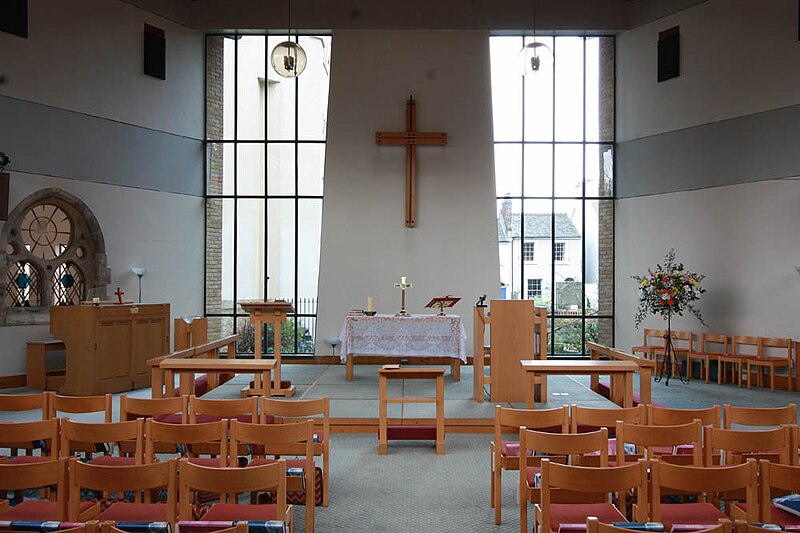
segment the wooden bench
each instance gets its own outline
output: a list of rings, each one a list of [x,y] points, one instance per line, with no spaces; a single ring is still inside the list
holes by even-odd
[[[36,341],[27,341],[26,383],[27,388],[33,390],[57,390],[64,382],[66,371],[66,367],[47,368],[47,353],[54,351],[67,351],[63,341],[52,339],[54,340]]]
[[[632,398],[634,404],[652,404],[651,388],[653,373],[657,364],[655,360],[637,357],[623,352],[619,350],[595,343],[587,342],[585,347],[589,350],[591,359],[596,360],[606,359],[632,362],[637,365],[639,373],[639,389],[638,398],[635,392]],[[601,383],[598,375],[592,375],[590,379],[590,388],[594,391],[606,396],[604,388],[611,389],[608,385]],[[609,391],[608,398],[611,396]]]
[[[227,347],[226,359],[236,359],[236,344],[240,336],[236,334],[190,348],[173,352],[169,354],[149,359],[146,364],[151,367],[151,376],[152,398],[159,398],[174,395],[174,382],[170,382],[165,376],[166,369],[161,367],[162,362],[169,359],[219,359],[221,349]],[[218,386],[220,377],[217,372],[213,372],[207,376],[207,385],[206,390],[210,390]]]
[[[195,381],[195,373],[208,373],[210,382],[211,374],[226,374],[249,373],[255,374],[264,380],[262,394],[268,397],[270,393],[270,374],[276,366],[275,360],[269,359],[216,359],[194,358],[167,358],[159,363],[160,369],[164,371],[165,379],[167,386],[167,396],[174,396],[174,388],[168,385],[174,382],[174,374],[179,374],[180,391],[179,395],[191,394]]]

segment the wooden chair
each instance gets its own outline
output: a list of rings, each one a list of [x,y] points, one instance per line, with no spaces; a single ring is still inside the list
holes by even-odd
[[[131,491],[135,492],[137,502],[116,501],[92,518],[102,521],[107,520],[118,522],[168,522],[174,526],[176,522],[177,494],[176,486],[177,482],[176,460],[130,466],[105,466],[82,463],[72,456],[69,468],[69,493],[67,511],[67,516],[70,521],[77,520],[81,489],[89,489],[106,493]],[[151,502],[151,494],[152,490],[166,488],[167,492],[167,502]],[[138,503],[143,491],[144,503]]]
[[[286,503],[286,464],[282,458],[275,463],[241,468],[214,468],[193,464],[186,459],[180,459],[180,503],[179,516],[181,520],[192,520],[192,491],[206,491],[224,495],[221,501],[213,505],[199,518],[204,521],[266,520],[276,520],[285,522],[291,532],[292,510]],[[240,504],[227,502],[232,494],[271,491],[276,493],[277,504]]]
[[[619,421],[616,424],[617,453],[616,461],[619,466],[625,463],[624,444],[634,444],[638,452],[643,451],[646,458],[650,460],[656,457],[669,457],[670,463],[681,459],[678,455],[678,446],[691,445],[691,461],[693,465],[699,467],[703,467],[702,440],[703,424],[698,418],[689,423],[678,425],[647,425],[631,424]]]
[[[718,370],[718,384],[723,383],[728,363],[732,368],[732,372],[738,373],[738,386],[741,387],[742,378],[743,372],[748,360],[754,359],[762,357],[761,337],[748,336],[732,336],[731,353],[727,354],[721,354],[717,356]]]
[[[542,458],[541,454],[548,455],[548,459],[552,462],[559,462],[557,456],[563,456],[564,462],[572,457],[575,461],[580,455],[590,453],[598,453],[600,458],[599,467],[608,467],[608,432],[606,428],[590,433],[573,434],[565,433],[560,434],[529,430],[524,426],[519,429],[519,456],[531,457],[536,462],[540,463]],[[540,464],[531,466],[529,462],[524,468],[519,468],[520,520],[520,531],[527,531],[527,503],[539,503],[541,499],[540,481],[536,478],[542,475]],[[552,500],[556,495],[550,495]]]
[[[728,404],[723,404],[723,427],[726,429],[732,429],[733,424],[756,427],[766,427],[784,425],[797,425],[797,407],[795,403],[790,403],[785,406],[772,408],[756,407],[745,407],[735,406]]]
[[[72,415],[79,414],[100,413],[104,413],[104,421],[108,423],[112,422],[112,395],[108,394],[96,396],[65,396],[51,393],[48,403],[49,418],[54,418],[60,415],[67,414]]]
[[[157,422],[172,423],[184,423],[188,422],[188,396],[161,398],[137,398],[122,394],[120,397],[120,421],[134,420],[137,418],[154,418]]]
[[[110,466],[130,466],[142,464],[143,452],[143,418],[132,421],[109,423],[97,423],[77,422],[64,418],[61,422],[61,435],[60,452],[62,456],[69,456],[76,452],[81,452],[86,454],[90,464]],[[133,443],[133,454],[124,456],[119,443],[125,441]],[[94,457],[94,453],[100,453],[100,456]],[[114,446],[118,448],[115,454]]]
[[[792,339],[786,338],[771,338],[761,337],[760,340],[762,348],[761,357],[747,360],[747,374],[748,378],[747,387],[750,388],[752,375],[750,370],[755,366],[757,373],[757,386],[762,387],[763,369],[768,368],[770,372],[770,388],[773,393],[775,390],[775,372],[777,368],[787,368],[788,374],[787,382],[789,391],[792,391]],[[771,355],[778,351],[785,351],[785,355]]]
[[[214,422],[224,419],[236,419],[243,422],[256,423],[259,421],[258,407],[258,397],[253,397],[233,399],[206,399],[192,395],[188,397],[189,423]]]
[[[705,332],[701,334],[699,351],[690,351],[687,355],[687,380],[691,375],[692,362],[696,360],[701,363],[701,376],[704,376],[706,384],[709,382],[710,368],[710,360],[716,361],[720,356],[727,356],[729,349],[729,338],[727,334],[714,334]]]
[[[665,341],[667,333],[667,330],[645,328],[643,332],[643,345],[633,347],[631,351],[633,356],[640,352],[645,359],[656,360],[656,354],[664,355]]]
[[[586,523],[586,533],[631,533],[631,528],[619,527],[609,524],[600,523],[596,517],[588,517]],[[731,521],[727,519],[720,519],[717,525],[704,529],[695,531],[692,533],[732,533],[732,528]],[[738,530],[736,533],[740,533]]]
[[[724,514],[718,507],[708,501],[718,493],[745,489],[748,514],[748,519],[753,522],[757,521],[757,462],[753,459],[749,459],[744,463],[731,466],[722,466],[711,469],[693,466],[676,465],[657,460],[651,461],[652,507],[651,519],[664,524],[665,531],[670,531],[674,524],[716,524],[721,519],[729,519],[728,515]],[[670,490],[702,495],[704,500],[693,503],[661,503],[662,490],[666,488]]]
[[[321,456],[323,462],[322,471],[323,480],[322,505],[326,508],[329,504],[330,445],[330,398],[326,396],[318,399],[296,400],[281,400],[262,397],[260,407],[262,415],[262,423],[269,423],[271,418],[274,417],[274,422],[291,422],[300,419],[313,419],[316,429],[314,435],[314,456]]]
[[[22,464],[46,461],[50,461],[59,457],[59,421],[54,419],[31,422],[12,422],[0,423],[0,448],[9,448],[9,454],[5,462],[12,464]],[[33,455],[34,448],[41,450],[40,455]],[[18,454],[21,449],[24,453],[22,455]]]
[[[646,521],[648,502],[647,477],[647,463],[643,460],[617,467],[585,467],[565,465],[554,463],[545,458],[541,462],[541,503],[535,505],[535,519],[534,530],[543,533],[557,533],[561,524],[584,522],[588,516],[596,516],[600,522],[610,523],[627,521],[626,515],[618,509],[626,509],[627,492],[631,489],[636,489],[637,504],[633,509],[633,520],[638,521]],[[598,493],[610,494],[615,492],[619,494],[619,508],[607,501],[600,503],[553,503],[553,489],[565,490],[585,494],[589,502],[596,502]],[[520,529],[521,533],[528,533]]]
[[[65,521],[67,516],[67,486],[66,482],[67,468],[67,459],[53,459],[48,461],[25,464],[14,464],[0,463],[0,487],[3,491],[12,490],[21,492],[25,489],[56,488],[48,491],[51,497],[49,500],[26,500],[12,507],[8,507],[0,512],[0,521],[28,520],[33,521]],[[90,503],[76,507],[76,517],[83,521],[98,511],[95,505]]]
[[[708,426],[717,428],[721,427],[720,405],[715,405],[707,408],[693,409],[679,409],[648,405],[647,408],[647,423],[651,425],[672,425],[685,424],[691,422],[696,419],[700,420],[703,426]]]
[[[705,464],[711,467],[713,454],[722,452],[722,464],[728,465],[741,463],[746,457],[755,457],[769,459],[782,464],[790,464],[790,451],[791,431],[788,426],[782,426],[776,429],[751,431],[705,428],[704,432],[705,442],[704,446],[705,454]]]
[[[239,445],[248,444],[253,451],[253,457],[248,465],[255,466],[275,463],[279,460],[265,457],[271,455],[276,456],[287,455],[303,457],[299,459],[286,460],[287,476],[287,493],[304,493],[306,512],[305,531],[309,533],[314,532],[315,494],[315,478],[313,424],[310,419],[302,422],[279,424],[249,424],[231,420],[231,449],[238,449]],[[230,467],[237,467],[236,457],[231,453]],[[301,476],[292,475],[297,473]]]
[[[0,394],[0,412],[5,411],[9,411],[13,412],[41,410],[41,420],[49,419],[49,411],[48,404],[51,393],[45,392],[32,394]]]
[[[171,449],[169,453],[176,453],[181,457],[188,457],[190,462],[207,466],[217,467],[226,466],[228,461],[228,421],[224,419],[219,421],[193,424],[178,424],[158,422],[150,418],[144,421],[145,446],[144,457],[146,463],[157,462],[156,453],[164,453],[166,449]],[[201,454],[207,454],[211,457],[200,457]]]
[[[569,433],[569,407],[565,405],[560,408],[531,410],[495,407],[494,430],[494,439],[490,444],[490,468],[491,472],[490,485],[490,506],[495,509],[494,517],[496,525],[501,523],[502,492],[502,476],[503,470],[519,470],[519,464],[520,442],[513,440],[507,441],[503,439],[503,434],[512,432],[518,436],[521,427],[543,431],[559,433]],[[531,465],[539,463],[531,459]]]
[[[777,524],[783,526],[789,525],[800,526],[800,517],[791,514],[772,505],[773,489],[800,494],[800,466],[781,465],[762,460],[759,461],[761,494],[760,503],[760,519],[762,523]]]

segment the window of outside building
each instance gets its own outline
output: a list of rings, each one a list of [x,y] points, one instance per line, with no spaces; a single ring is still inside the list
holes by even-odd
[[[553,250],[553,260],[556,262],[563,262],[565,259],[565,252],[566,244],[563,242],[555,242]]]
[[[527,299],[541,298],[542,294],[542,279],[527,279]]]
[[[331,36],[304,35],[292,38],[304,48],[308,57],[307,68],[297,79],[278,77],[269,60],[271,50],[287,36],[244,35],[207,35],[206,40],[206,260],[205,314],[209,319],[209,337],[240,333],[239,352],[253,353],[255,335],[246,313],[238,303],[281,298],[292,303],[295,311],[282,326],[282,354],[313,354],[316,321],[329,80]],[[273,351],[273,326],[268,326],[264,335],[263,353]]]
[[[524,261],[534,261],[535,243],[531,242],[523,243],[523,251]]]
[[[490,39],[495,154],[498,242],[501,281],[506,299],[536,298],[536,305],[548,307],[549,317],[549,353],[555,356],[584,356],[586,340],[611,345],[613,341],[613,287],[614,183],[613,179],[614,105],[614,37],[537,37],[553,51],[553,60],[538,71],[523,77],[517,54],[533,38],[520,36],[497,36]],[[535,243],[536,263],[529,260],[527,243]],[[533,295],[531,283],[541,279],[540,297]]]

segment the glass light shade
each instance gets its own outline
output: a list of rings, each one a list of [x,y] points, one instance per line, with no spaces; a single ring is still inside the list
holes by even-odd
[[[518,58],[523,75],[535,74],[537,72],[545,70],[551,67],[553,60],[552,52],[549,46],[541,42],[533,41],[525,45],[519,53]]]
[[[293,78],[299,75],[304,71],[307,61],[307,57],[303,48],[298,44],[291,41],[284,41],[275,46],[271,54],[271,63],[276,72],[282,77]]]

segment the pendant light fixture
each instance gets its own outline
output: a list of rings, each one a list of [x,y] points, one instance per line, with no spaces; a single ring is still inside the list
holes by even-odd
[[[304,71],[307,61],[307,57],[303,48],[298,44],[291,40],[291,0],[288,0],[288,35],[287,40],[276,45],[271,54],[271,63],[276,72],[283,77],[290,78],[294,78],[298,76]]]
[[[533,16],[533,41],[525,44],[519,53],[518,57],[522,70],[522,74],[526,76],[540,71],[550,66],[553,58],[551,48],[544,43],[537,41],[536,34],[536,0],[532,0]]]

